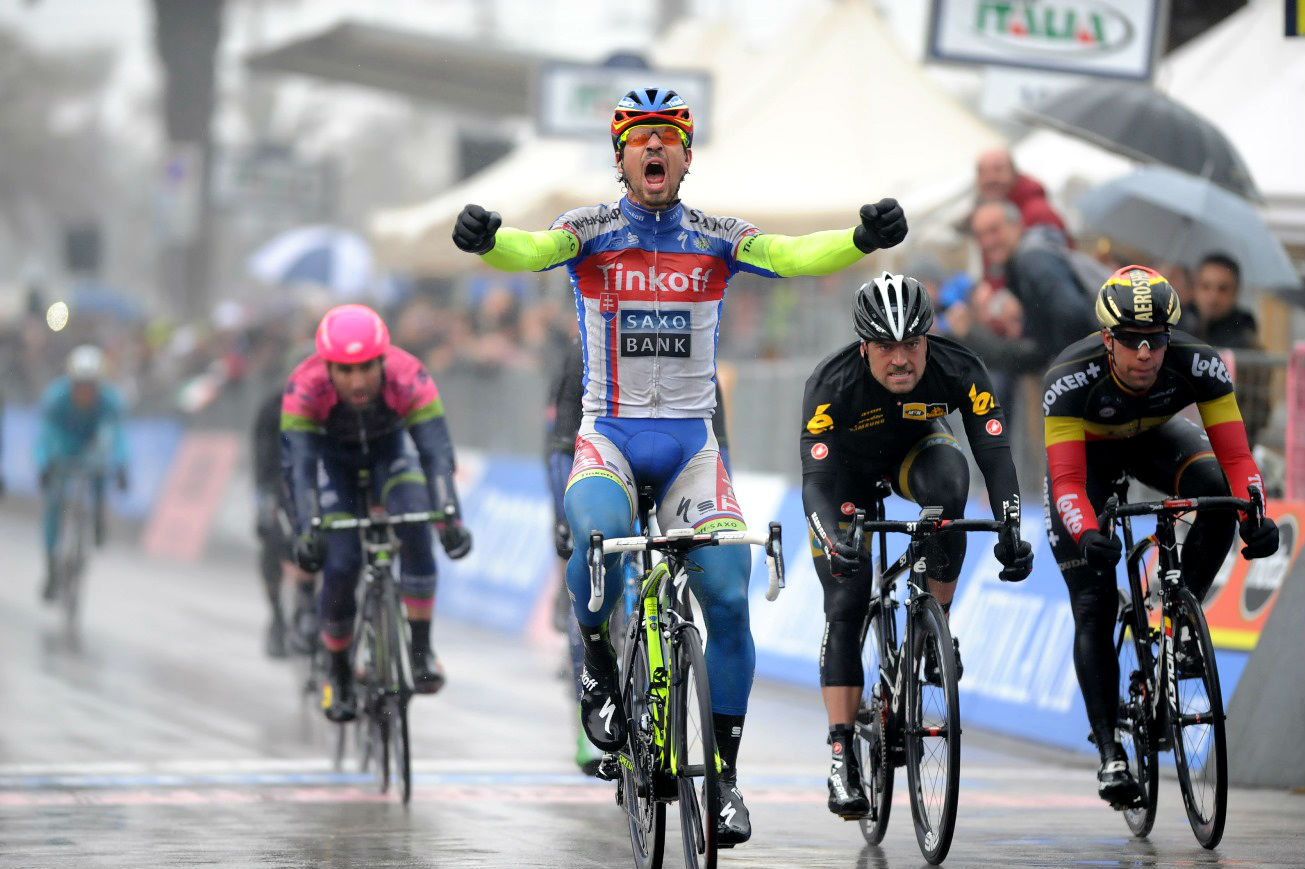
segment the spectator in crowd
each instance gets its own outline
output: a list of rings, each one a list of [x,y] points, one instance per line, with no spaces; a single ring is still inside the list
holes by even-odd
[[[1234,259],[1222,252],[1213,252],[1205,256],[1200,262],[1193,296],[1195,319],[1193,335],[1216,348],[1259,349],[1257,324],[1254,315],[1236,306],[1240,290],[1240,267]]]
[[[1026,229],[1039,228],[1035,231],[1040,233],[1048,244],[1069,246],[1071,242],[1064,221],[1052,207],[1041,183],[1016,169],[1011,152],[1005,148],[992,148],[980,154],[976,163],[976,189],[978,201],[1003,200],[1010,202],[1018,209],[1022,226]],[[985,276],[994,289],[1001,289],[1004,277],[1000,264],[992,263],[985,254],[983,262]]]
[[[1236,260],[1223,252],[1211,252],[1202,259],[1197,269],[1192,308],[1195,316],[1190,331],[1199,339],[1216,348],[1238,350],[1261,350],[1257,322],[1251,313],[1237,306],[1240,289],[1240,267]],[[1269,397],[1270,383],[1266,368],[1246,364],[1245,356],[1232,355],[1235,364],[1236,394],[1249,441],[1254,443],[1270,414]]]
[[[1063,347],[1097,329],[1089,297],[1080,286],[1067,251],[1064,247],[1044,243],[1034,231],[1025,229],[1020,210],[1008,200],[986,200],[977,206],[971,216],[970,227],[985,261],[991,263],[1020,307],[1020,321],[1038,324],[1026,331],[1038,349],[1038,365],[1050,361]],[[990,313],[988,319],[1013,333],[1016,315],[989,281],[993,294],[975,288],[971,308],[1000,309]]]

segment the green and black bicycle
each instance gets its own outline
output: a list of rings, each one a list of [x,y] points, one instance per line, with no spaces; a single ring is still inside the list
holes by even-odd
[[[604,540],[601,534],[590,535],[590,611],[601,609],[604,586],[604,556],[614,553],[644,553],[644,570],[637,604],[628,625],[622,657],[622,698],[629,721],[627,746],[609,758],[600,775],[618,782],[616,801],[626,809],[635,863],[641,869],[659,868],[664,854],[666,805],[672,801],[679,804],[685,866],[715,868],[718,847],[712,809],[719,801],[721,769],[712,724],[711,700],[701,634],[695,624],[688,589],[688,553],[705,546],[757,545],[765,548],[770,576],[767,598],[773,601],[784,584],[780,524],[771,522],[767,537],[734,530],[699,534],[685,528],[657,536],[635,536]],[[653,553],[661,553],[663,559],[654,563]]]

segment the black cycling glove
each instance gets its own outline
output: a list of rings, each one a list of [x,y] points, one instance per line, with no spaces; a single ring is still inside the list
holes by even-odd
[[[325,553],[325,542],[322,532],[314,527],[300,533],[293,542],[292,553],[296,564],[303,570],[309,573],[315,573],[323,568]]]
[[[1003,565],[1003,569],[999,572],[999,580],[1009,582],[1019,582],[1027,578],[1031,572],[1033,560],[1033,552],[1030,544],[1016,536],[1010,539],[1003,535],[999,539],[994,548],[994,554],[998,561]]]
[[[1260,520],[1258,524],[1250,517],[1242,520],[1239,529],[1240,537],[1245,545],[1241,551],[1242,556],[1247,560],[1266,557],[1275,553],[1279,547],[1279,531],[1274,521],[1266,516]]]
[[[470,552],[472,545],[472,536],[470,532],[462,523],[461,518],[454,517],[448,521],[436,523],[436,528],[441,544],[449,558],[456,560],[465,556]]]
[[[461,250],[475,254],[483,254],[491,250],[495,243],[495,235],[502,223],[502,217],[496,212],[490,212],[475,204],[467,204],[458,217],[453,230],[452,237],[455,244]]]
[[[570,557],[574,549],[571,533],[569,526],[565,521],[560,521],[555,524],[554,533],[554,539],[555,549],[559,558],[566,560]]]
[[[867,559],[864,550],[858,550],[849,543],[841,541],[830,541],[827,545],[827,553],[829,558],[831,574],[838,580],[849,580],[859,576],[864,569]]]
[[[1079,542],[1084,557],[1090,567],[1097,569],[1112,569],[1116,566],[1123,554],[1123,545],[1119,538],[1114,536],[1107,536],[1097,529],[1088,529],[1082,535]]]
[[[903,209],[895,199],[885,198],[874,204],[863,205],[860,210],[861,224],[854,229],[853,241],[857,248],[867,254],[878,249],[892,247],[900,243],[906,237],[908,229]]]

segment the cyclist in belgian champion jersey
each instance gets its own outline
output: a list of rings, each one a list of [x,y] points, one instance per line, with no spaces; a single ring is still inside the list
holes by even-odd
[[[436,383],[418,359],[390,343],[388,329],[378,314],[364,305],[337,306],[326,313],[316,332],[316,352],[298,365],[290,376],[282,402],[283,462],[295,515],[294,557],[303,570],[324,573],[319,609],[322,643],[331,655],[328,676],[323,685],[323,710],[329,720],[346,721],[357,716],[349,657],[356,610],[355,590],[362,566],[361,544],[355,531],[322,532],[311,524],[320,513],[351,518],[363,509],[358,472],[367,470],[373,499],[392,514],[437,510],[444,516],[434,524],[448,557],[457,559],[470,552],[471,534],[463,527],[454,480],[455,459]],[[400,587],[409,622],[414,686],[419,693],[435,693],[446,679],[430,640],[436,577],[430,529],[412,523],[396,527],[401,549]],[[405,433],[416,447],[416,456],[407,447]]]
[[[575,294],[585,350],[584,416],[565,500],[574,539],[585,541],[592,530],[611,537],[629,534],[633,523],[638,482],[653,485],[659,506],[658,523],[664,531],[687,527],[703,532],[744,528],[744,521],[708,421],[714,406],[716,340],[727,280],[740,270],[770,278],[829,274],[851,265],[871,251],[900,243],[907,231],[904,213],[893,199],[862,207],[858,226],[794,237],[765,233],[739,218],[708,215],[681,204],[678,191],[692,160],[693,121],[687,104],[674,91],[650,89],[630,91],[617,105],[610,125],[617,173],[627,192],[618,202],[576,209],[559,216],[548,230],[534,233],[502,226],[500,215],[468,204],[455,222],[454,243],[492,267],[512,271],[567,267]],[[707,629],[706,655],[716,737],[722,764],[721,805],[712,808],[721,845],[737,844],[751,837],[750,819],[737,785],[736,760],[755,663],[747,606],[750,555],[740,547],[708,547],[691,554],[690,584],[702,607]],[[608,613],[622,595],[618,554],[608,557],[605,601],[599,613],[589,612],[589,577],[584,547],[575,548],[566,573],[586,649],[580,712],[591,741],[607,750],[617,750],[627,738],[617,663],[606,629]]]
[[[984,477],[993,516],[1012,525],[1015,534],[1001,537],[995,549],[1003,581],[1026,579],[1032,567],[1032,547],[1018,537],[1020,514],[1019,489],[1005,429],[1004,416],[985,366],[973,352],[948,338],[928,334],[934,315],[928,291],[914,278],[886,273],[859,289],[854,305],[855,341],[821,361],[805,385],[801,439],[802,493],[816,571],[823,587],[826,619],[820,658],[822,694],[827,711],[832,754],[828,808],[844,818],[862,817],[870,810],[853,745],[854,720],[863,691],[862,643],[872,589],[867,551],[854,549],[842,533],[857,508],[868,510],[876,482],[887,477],[896,493],[921,505],[942,506],[944,518],[962,518],[969,493],[969,464],[944,417],[959,409],[974,457]],[[966,550],[965,532],[943,532],[931,560],[935,573],[928,577],[928,590],[948,611]],[[937,662],[927,664],[927,674],[937,673]],[[957,671],[962,670],[957,646]]]
[[[1252,457],[1227,368],[1214,349],[1173,328],[1181,314],[1177,293],[1163,276],[1149,268],[1132,264],[1115,272],[1099,290],[1095,311],[1102,330],[1069,346],[1053,362],[1043,380],[1043,410],[1048,469],[1045,502],[1048,538],[1069,590],[1075,625],[1074,663],[1099,757],[1098,794],[1119,809],[1140,796],[1117,735],[1119,669],[1113,639],[1117,602],[1115,567],[1122,555],[1122,542],[1101,532],[1096,517],[1108,497],[1112,482],[1124,473],[1161,492],[1182,497],[1234,494],[1247,499],[1250,487],[1262,487],[1261,476]],[[1182,551],[1183,583],[1202,600],[1232,543],[1237,518],[1226,512],[1197,512]],[[1270,518],[1259,525],[1241,516],[1242,555],[1248,559],[1268,556],[1278,549],[1278,530]],[[1174,415],[1194,403],[1203,425]]]

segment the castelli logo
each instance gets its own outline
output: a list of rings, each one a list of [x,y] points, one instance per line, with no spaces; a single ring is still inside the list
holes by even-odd
[[[855,511],[855,505],[851,502],[845,502],[840,506],[841,512],[845,515],[852,515]]]
[[[1003,427],[999,419],[990,419],[985,426],[986,431],[991,435],[994,436],[1000,435],[1003,431]]]
[[[813,459],[822,460],[826,458],[828,454],[828,447],[823,443],[816,443],[811,448],[810,453]]]

